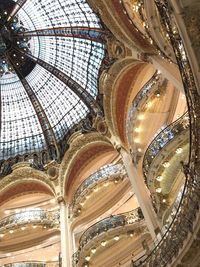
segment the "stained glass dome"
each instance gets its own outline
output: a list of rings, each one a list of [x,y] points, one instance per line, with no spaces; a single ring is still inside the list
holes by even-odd
[[[1,119],[0,160],[12,159],[30,153],[46,153],[46,157],[55,158],[63,151],[62,143],[68,133],[79,123],[92,113],[98,112],[96,101],[98,93],[98,74],[105,54],[104,45],[101,37],[104,31],[99,19],[85,0],[0,0],[0,88],[1,108],[0,113]]]

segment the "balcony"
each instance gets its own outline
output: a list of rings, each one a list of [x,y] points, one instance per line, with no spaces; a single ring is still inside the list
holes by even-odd
[[[108,206],[106,202],[106,205],[104,205],[104,201],[106,201],[106,188],[110,186],[109,185],[113,184],[113,190],[115,190],[117,186],[125,180],[126,174],[124,167],[121,163],[117,163],[119,164],[111,164],[104,166],[101,168],[96,172],[91,175],[85,180],[82,183],[78,188],[75,193],[72,199],[72,202],[70,206],[70,210],[73,217],[74,218],[75,218],[85,213],[85,214],[94,209],[90,206],[94,204],[94,202],[89,200],[91,200],[93,195],[96,193],[95,197],[96,208],[97,210],[97,204],[98,200],[97,200],[101,195],[102,192],[104,194],[104,198],[101,197],[100,201],[100,205],[102,206]],[[109,195],[111,194],[109,189]],[[98,197],[97,196],[97,191],[98,193]],[[87,205],[87,209],[85,208]]]
[[[189,143],[189,120],[188,113],[185,113],[183,116],[168,126],[158,134],[155,138],[151,143],[146,151],[143,162],[143,167],[144,175],[146,179],[146,183],[150,172],[151,172],[151,167],[156,158],[160,153],[163,150],[171,143],[175,141],[176,142],[178,141],[180,145],[180,139],[181,135],[185,137]],[[173,147],[177,146],[174,142]]]
[[[33,210],[21,211],[23,212],[13,214],[4,218],[0,221],[0,234],[2,238],[3,233],[7,231],[11,231],[12,229],[16,229],[20,227],[22,228],[23,226],[28,224],[37,225],[43,225],[49,228],[55,227],[55,226],[59,225],[59,215],[58,211],[49,211],[39,210],[35,209],[37,210]]]
[[[1,267],[59,267],[59,263],[57,262],[39,262],[35,261],[31,262],[31,261],[29,262],[19,262],[7,264],[2,265]]]
[[[7,253],[14,252],[19,245],[23,249],[30,248],[33,244],[42,242],[48,238],[53,237],[54,235],[59,233],[59,213],[57,210],[53,211],[47,211],[39,209],[28,210],[22,211],[18,213],[12,214],[4,218],[0,222],[0,236],[1,240],[0,245],[0,249],[2,253]]]
[[[93,259],[93,263],[95,267],[96,265],[94,257],[96,257],[99,253],[103,253],[102,249],[110,248],[116,244],[116,241],[121,242],[127,242],[127,238],[132,238],[133,236],[137,236],[137,233],[145,232],[146,227],[144,223],[143,216],[141,209],[137,208],[135,210],[118,215],[111,216],[102,220],[97,223],[93,225],[84,232],[80,238],[79,243],[79,247],[77,251],[73,256],[73,266],[82,266],[86,260],[88,262]],[[133,249],[132,244],[130,249]]]

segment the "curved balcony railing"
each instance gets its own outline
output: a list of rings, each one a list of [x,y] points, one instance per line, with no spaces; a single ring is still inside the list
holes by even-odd
[[[151,20],[147,19],[147,17],[145,5],[146,4],[145,0],[141,0],[134,2],[136,3],[127,3],[127,1],[123,0],[118,0],[122,7],[124,13],[128,16],[129,20],[129,21],[133,26],[135,28],[136,32],[140,32],[140,34],[143,38],[148,40],[149,41],[149,45],[152,45],[152,50],[156,49],[159,55],[167,59],[167,60],[171,60],[174,61],[174,56],[172,47],[170,47],[170,43],[166,36],[164,36],[161,23],[158,17],[155,17],[158,27],[156,27],[156,33],[154,34],[151,33],[150,28],[154,31],[155,31],[154,26],[150,27]],[[141,21],[141,25],[139,26],[135,19],[137,17]],[[152,3],[150,3],[150,8],[152,11]],[[126,4],[130,5],[130,9],[126,7],[128,5]],[[135,15],[134,11],[135,12],[139,15],[135,16]],[[151,15],[148,14],[150,19]],[[155,8],[153,8],[153,11],[155,11]],[[130,13],[134,13],[132,16]],[[148,5],[149,1],[147,0]],[[143,27],[143,29],[140,28]]]
[[[119,163],[120,164],[109,164],[101,168],[96,172],[91,175],[85,180],[82,183],[78,188],[75,193],[73,197],[72,202],[70,206],[70,210],[72,211],[75,216],[76,212],[80,205],[81,200],[90,190],[94,189],[96,185],[102,183],[107,180],[110,180],[117,179],[117,181],[122,180],[124,179],[125,171],[125,169],[123,165]]]
[[[147,179],[149,170],[154,159],[164,147],[177,137],[188,129],[189,129],[189,117],[187,111],[184,115],[171,124],[169,125],[158,134],[148,147],[144,156],[143,163],[143,170],[145,178],[146,179]]]
[[[178,32],[177,27],[173,20],[171,13],[171,8],[168,1],[164,0],[161,1],[155,0],[161,17],[165,26],[166,30],[170,37],[171,42],[174,49],[180,71],[182,78],[188,104],[190,127],[190,160],[188,164],[183,164],[183,170],[186,178],[179,204],[171,222],[162,238],[148,256],[145,255],[133,263],[133,266],[157,266],[164,267],[172,263],[180,254],[180,252],[183,247],[184,241],[187,239],[189,234],[192,235],[194,231],[194,228],[199,227],[199,222],[196,217],[199,215],[200,189],[200,152],[199,148],[200,140],[200,134],[199,130],[200,126],[200,105],[199,107],[200,98],[194,80],[192,71],[184,49],[184,45]]]
[[[73,265],[74,267],[78,264],[80,257],[80,255],[85,246],[92,240],[93,240],[98,236],[110,230],[125,226],[126,225],[130,225],[140,221],[144,219],[142,212],[140,208],[135,209],[135,210],[118,215],[111,216],[100,221],[88,228],[82,235],[80,239],[78,251],[73,255]]]
[[[1,267],[59,267],[59,262],[56,261],[52,262],[41,262],[35,261],[31,261],[29,262],[19,262],[7,264],[1,265]]]
[[[136,118],[138,114],[139,106],[147,100],[150,94],[158,89],[158,86],[162,79],[160,75],[156,72],[154,74],[147,83],[143,86],[134,99],[132,103],[132,105],[129,111],[128,116],[127,124],[126,129],[126,133],[130,146],[131,144],[132,150],[136,150],[134,146],[133,137],[134,131],[133,133],[134,127],[133,122]]]
[[[40,224],[45,225],[51,227],[55,226],[59,224],[59,212],[57,211],[49,211],[39,210],[35,209],[37,210],[29,210],[16,213],[6,217],[1,220],[0,221],[0,233],[4,232],[6,230],[17,228],[23,225],[30,224]]]

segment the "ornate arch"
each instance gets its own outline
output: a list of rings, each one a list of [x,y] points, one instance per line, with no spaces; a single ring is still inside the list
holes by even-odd
[[[62,190],[62,194],[65,195],[73,182],[81,171],[84,168],[93,160],[99,156],[109,152],[114,151],[113,147],[106,137],[103,136],[96,132],[92,133],[84,134],[79,134],[72,142],[69,149],[66,153],[61,164],[59,177],[60,177],[61,188]]]
[[[104,73],[104,77],[101,81],[101,87],[104,94],[104,101],[105,117],[109,128],[114,136],[118,136],[125,147],[127,146],[127,143],[125,131],[125,127],[128,110],[132,93],[132,89],[134,84],[137,80],[138,77],[142,71],[149,64],[139,61],[135,60],[130,57],[129,57],[119,60],[109,69],[108,73]]]
[[[17,164],[14,169],[13,167],[13,172],[9,175],[3,178],[0,182],[1,193],[0,194],[0,204],[1,204],[13,197],[19,195],[31,193],[36,192],[40,192],[54,196],[55,194],[55,189],[53,184],[45,173],[32,168],[26,164],[21,163],[23,164]]]

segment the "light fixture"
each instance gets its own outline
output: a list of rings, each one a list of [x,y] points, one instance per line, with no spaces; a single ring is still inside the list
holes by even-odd
[[[162,202],[165,203],[166,203],[166,199],[163,199]]]
[[[152,102],[148,102],[147,105],[148,108],[152,107]]]
[[[3,238],[4,236],[3,232],[1,235],[0,233],[0,237]]]
[[[35,229],[37,228],[37,225],[33,225],[32,228]],[[44,228],[46,228],[45,225]]]
[[[96,248],[92,248],[91,251],[93,254],[96,252]]]
[[[170,165],[171,164],[167,161],[163,163],[163,166],[166,168],[168,168]]]
[[[101,244],[103,247],[106,245],[106,241],[102,241]]]
[[[178,154],[182,153],[183,149],[181,148],[177,148],[176,151],[177,155]]]
[[[137,152],[142,152],[142,149],[140,148],[136,149],[139,151]]]
[[[8,215],[9,213],[10,215],[10,210],[5,210],[4,213]]]
[[[22,230],[24,231],[26,227],[24,226],[22,226],[21,229]]]
[[[104,187],[106,187],[110,184],[107,182],[106,182],[104,183]]]
[[[160,93],[158,91],[156,94],[156,97],[160,98],[158,97],[160,97]]]
[[[95,189],[94,187],[94,192],[99,192],[97,191],[99,190],[97,186]]]
[[[114,238],[115,241],[118,241],[120,238],[117,234]]]
[[[90,256],[89,255],[85,257],[85,260],[89,261],[90,260]]]
[[[160,175],[156,177],[157,182],[158,181],[162,181],[163,180],[163,176]]]
[[[81,209],[80,208],[76,211],[79,213],[81,213]]]
[[[140,143],[140,141],[137,137],[136,139],[134,139],[135,144],[136,143]]]
[[[144,118],[144,114],[139,114],[141,115],[138,115],[137,119],[138,117],[138,120],[143,120]]]
[[[135,235],[132,233],[131,232],[129,236],[132,237]]]
[[[157,188],[156,191],[157,193],[161,193],[162,192],[162,188]]]
[[[86,199],[89,199],[91,197],[88,195],[87,194]]]
[[[14,233],[14,230],[10,230],[9,233],[12,233],[10,234]]]
[[[133,130],[138,133],[141,132],[141,128],[137,127]]]

